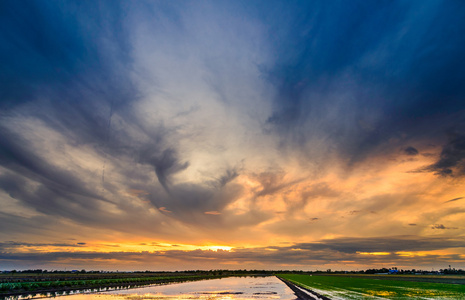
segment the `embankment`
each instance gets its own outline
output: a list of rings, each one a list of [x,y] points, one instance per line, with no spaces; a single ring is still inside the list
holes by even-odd
[[[296,295],[299,299],[304,300],[331,300],[331,299],[325,296],[319,294],[309,289],[298,286],[295,284],[285,279],[281,278],[278,276],[276,277],[280,279],[280,280],[284,282]]]

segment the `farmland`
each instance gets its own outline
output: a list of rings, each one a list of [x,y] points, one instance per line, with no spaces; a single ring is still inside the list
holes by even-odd
[[[88,274],[74,274],[70,273],[56,274],[23,274],[6,275],[4,274],[0,275],[0,297],[15,295],[30,294],[42,294],[73,291],[78,290],[98,290],[104,288],[138,286],[150,284],[158,284],[218,278],[223,276],[220,274],[209,272],[179,272],[147,273],[141,272],[139,273],[110,273]]]
[[[389,275],[385,276],[369,276],[319,275],[310,275],[284,274],[279,277],[305,288],[309,289],[321,295],[326,296],[332,299],[379,299],[383,298],[394,299],[463,299],[465,294],[465,284],[455,284],[453,283],[459,281],[463,282],[463,278],[456,276],[439,278],[423,276],[393,276]],[[433,282],[436,280],[442,282]]]
[[[430,276],[426,275],[384,275],[317,273],[297,274],[289,272],[278,277],[332,299],[465,299],[465,276],[455,275]],[[115,272],[105,273],[79,272],[75,273],[71,272],[14,273],[0,274],[0,298],[15,295],[26,295],[45,294],[52,296],[75,291],[95,291],[127,287],[133,287],[151,284],[161,284],[219,278],[236,276],[271,275],[275,272],[267,271],[236,271],[219,270],[215,271],[154,272]]]

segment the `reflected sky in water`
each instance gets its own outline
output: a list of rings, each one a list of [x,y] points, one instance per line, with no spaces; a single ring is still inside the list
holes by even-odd
[[[79,294],[67,296],[62,296],[53,298],[59,300],[131,300],[154,299],[161,299],[165,300],[172,299],[269,299],[287,299],[291,300],[296,298],[292,291],[283,283],[275,277],[232,277],[228,278],[163,285],[155,285],[125,290],[117,290],[92,294]]]

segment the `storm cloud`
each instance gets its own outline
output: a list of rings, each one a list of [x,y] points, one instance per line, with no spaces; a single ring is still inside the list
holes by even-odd
[[[368,260],[358,252],[389,252],[393,259],[407,262],[394,252],[451,249],[450,258],[460,255],[463,216],[461,183],[465,170],[465,86],[463,50],[465,46],[465,4],[459,2],[417,1],[346,2],[270,1],[187,1],[181,2],[125,1],[74,2],[3,1],[0,16],[0,228],[0,246],[4,261],[75,261],[112,257],[141,261],[164,256],[173,259],[164,268],[174,268],[186,256],[217,259],[220,264],[230,260],[250,265],[252,261],[314,265],[331,261],[322,254],[331,250],[331,259]],[[114,238],[148,244],[151,240],[188,246],[189,250],[151,251],[139,255],[131,250],[109,254],[60,251],[60,246],[81,249],[99,243],[110,243]],[[192,251],[193,245],[231,245],[232,252]],[[20,252],[23,247],[56,247],[50,255]],[[270,240],[294,245],[292,249],[268,244]],[[79,243],[62,241],[64,236]]]
[[[448,142],[443,148],[441,152],[439,160],[426,169],[433,171],[437,174],[443,176],[461,176],[465,175],[465,134],[453,134],[450,138]]]

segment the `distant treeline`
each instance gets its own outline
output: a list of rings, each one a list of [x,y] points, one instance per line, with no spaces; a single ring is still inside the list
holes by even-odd
[[[137,274],[143,276],[152,276],[153,274],[160,275],[170,276],[171,275],[234,275],[247,274],[245,275],[254,274],[273,274],[277,272],[283,272],[281,271],[259,270],[214,270],[195,270],[173,271],[124,271],[86,270],[85,269],[79,270],[57,270],[35,269],[29,269],[25,270],[8,270],[0,271],[0,273],[7,274],[86,274],[90,275],[95,274],[103,274],[107,275],[116,274],[120,275],[127,274]]]
[[[465,275],[465,270],[453,268],[450,267],[436,271],[417,269],[399,269],[396,267],[390,268],[370,269],[353,271],[337,270],[333,270],[329,269],[325,270],[308,271],[298,270],[260,270],[256,269],[250,270],[243,269],[231,270],[226,269],[210,270],[195,270],[173,271],[152,271],[148,270],[142,271],[115,271],[93,270],[48,270],[38,269],[16,270],[7,270],[1,272],[4,274],[8,274],[12,275],[17,274],[73,274],[100,275],[111,276],[112,274],[120,276],[126,274],[132,277],[134,273],[140,276],[147,276],[160,275],[167,276],[204,275],[223,276],[246,275],[262,275],[285,274],[322,274],[326,273],[341,274],[377,274],[381,273],[396,274],[456,274]]]

